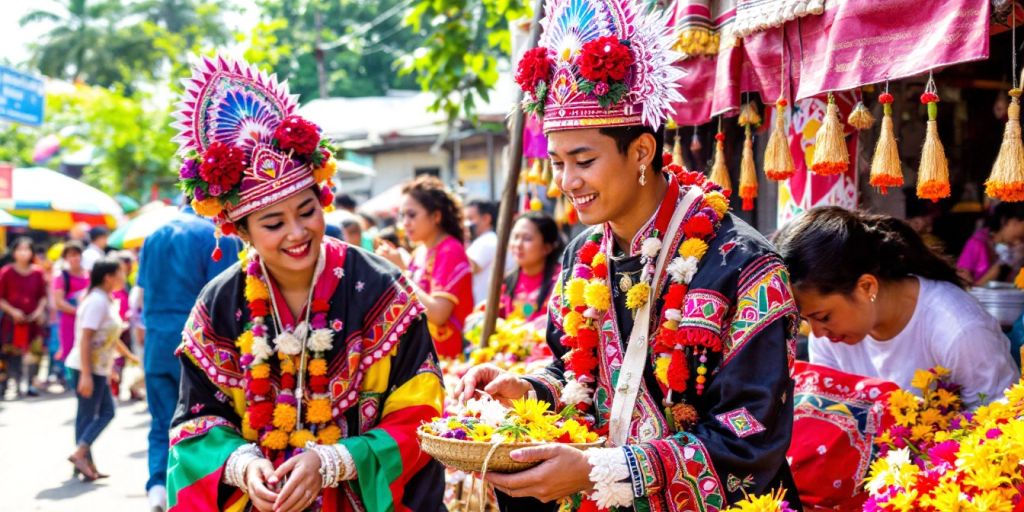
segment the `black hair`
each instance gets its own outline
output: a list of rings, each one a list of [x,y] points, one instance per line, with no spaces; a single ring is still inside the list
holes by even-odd
[[[62,258],[66,258],[70,253],[76,252],[81,255],[84,251],[84,248],[80,241],[74,240],[70,240],[65,243],[61,255]]]
[[[341,230],[347,230],[353,228],[358,228],[362,229],[362,225],[358,218],[350,217],[352,218],[344,218],[339,222]]]
[[[20,236],[15,238],[11,244],[9,250],[12,255],[22,245],[27,244],[29,248],[32,252],[34,257],[36,250],[33,239],[27,236]]]
[[[998,231],[1009,221],[1015,219],[1020,220],[1024,220],[1024,203],[999,202],[985,218],[985,226],[990,232],[994,233]]]
[[[498,212],[497,206],[494,202],[481,199],[473,199],[466,204],[466,206],[475,208],[480,215],[486,215],[490,217],[492,227],[496,224]]]
[[[630,125],[632,126],[600,128],[599,133],[614,139],[619,152],[624,155],[627,154],[630,145],[641,136],[645,134],[650,134],[656,139],[656,146],[651,165],[654,172],[657,173],[661,172],[663,162],[662,157],[664,150],[664,138],[662,128],[655,129],[645,125]]]
[[[248,214],[244,217],[233,222],[237,229],[245,232],[248,236],[249,228],[249,219],[255,212]],[[316,203],[319,207],[320,205],[319,199],[321,190],[319,184],[314,184],[307,189],[312,191],[317,200]],[[290,198],[295,196],[289,196]],[[302,192],[298,192],[297,194]]]
[[[96,226],[91,228],[89,232],[89,237],[90,241],[94,241],[99,238],[105,237],[110,235],[110,230],[104,226]]]
[[[89,291],[101,286],[107,276],[112,275],[121,270],[122,263],[118,257],[106,256],[96,261],[93,266],[90,272],[90,280]]]
[[[517,217],[516,222],[524,219],[530,221],[538,230],[545,244],[550,244],[552,249],[548,254],[545,261],[541,286],[538,295],[536,307],[539,311],[546,302],[551,291],[554,274],[560,261],[564,247],[564,242],[557,223],[552,217],[544,213],[530,211]],[[504,283],[506,295],[511,299],[514,295],[519,278],[521,269],[518,267],[505,277]]]
[[[951,262],[927,246],[920,236],[906,222],[890,216],[876,215],[831,206],[814,208],[789,223],[778,235],[778,249],[789,270],[793,287],[814,290],[821,294],[841,293],[845,295],[852,292],[861,276],[870,274],[882,281],[893,281],[914,275],[937,281],[945,281],[964,288],[964,283]]]
[[[402,245],[395,226],[388,226],[378,231],[377,238],[386,241],[390,243],[395,247],[401,247]]]
[[[402,193],[410,196],[414,199],[429,213],[440,212],[441,216],[440,229],[446,233],[454,237],[460,244],[464,244],[463,219],[460,199],[446,190],[442,182],[436,176],[424,174],[403,186]]]
[[[353,210],[357,208],[357,204],[354,198],[350,195],[346,193],[341,193],[336,196],[334,201],[334,205],[342,209],[349,210]]]

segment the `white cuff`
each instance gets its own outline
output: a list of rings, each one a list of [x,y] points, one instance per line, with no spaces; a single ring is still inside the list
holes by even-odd
[[[246,488],[246,470],[249,464],[253,461],[264,458],[262,453],[255,443],[248,443],[237,448],[229,457],[225,465],[225,469],[222,479],[224,483],[238,488],[244,491]]]
[[[336,487],[341,482],[356,478],[356,467],[350,452],[342,445],[318,445],[311,441],[307,445],[307,449],[314,451],[321,460],[320,472],[323,488]]]
[[[627,507],[632,505],[634,494],[624,449],[620,447],[613,448],[594,448],[586,450],[585,454],[592,467],[588,477],[594,485],[594,490],[591,496],[599,508]]]

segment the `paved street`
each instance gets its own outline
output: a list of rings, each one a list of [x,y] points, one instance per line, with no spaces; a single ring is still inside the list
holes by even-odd
[[[115,418],[93,447],[94,456],[101,471],[111,474],[110,478],[91,483],[71,479],[72,467],[65,459],[73,449],[73,425],[76,401],[71,392],[60,395],[45,395],[39,398],[0,402],[0,465],[0,487],[3,491],[3,502],[0,509],[5,512],[58,511],[63,512],[101,510],[105,512],[135,511],[142,512],[148,510],[144,487],[147,476],[146,441],[150,419],[144,402],[120,402]]]

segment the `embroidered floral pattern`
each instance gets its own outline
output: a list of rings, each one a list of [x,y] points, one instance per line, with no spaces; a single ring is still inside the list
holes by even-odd
[[[766,429],[744,406],[737,409],[714,416],[718,421],[732,432],[739,438],[742,438],[762,432]]]

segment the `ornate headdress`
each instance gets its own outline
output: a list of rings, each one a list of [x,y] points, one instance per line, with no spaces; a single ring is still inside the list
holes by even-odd
[[[666,13],[645,12],[636,0],[548,0],[545,5],[545,16],[541,23],[543,31],[538,47],[525,53],[519,64],[516,80],[527,96],[522,107],[527,111],[542,115],[545,132],[596,127],[643,125],[658,128],[665,120],[673,102],[684,101],[676,86],[684,72],[674,64],[680,55],[671,50],[673,40]]]
[[[321,138],[319,127],[293,114],[297,106],[297,96],[289,94],[286,82],[278,83],[275,75],[269,75],[248,64],[220,57],[203,58],[194,64],[192,77],[183,81],[185,91],[174,116],[178,120],[172,125],[180,131],[173,140],[180,145],[179,153],[183,159],[178,184],[191,199],[191,204],[198,214],[212,218],[217,226],[217,235],[234,233],[234,222],[253,212],[282,201],[316,184],[327,184],[320,189],[320,202],[326,208],[334,202],[330,182],[336,166],[330,145]],[[219,260],[219,246],[213,256]]]

